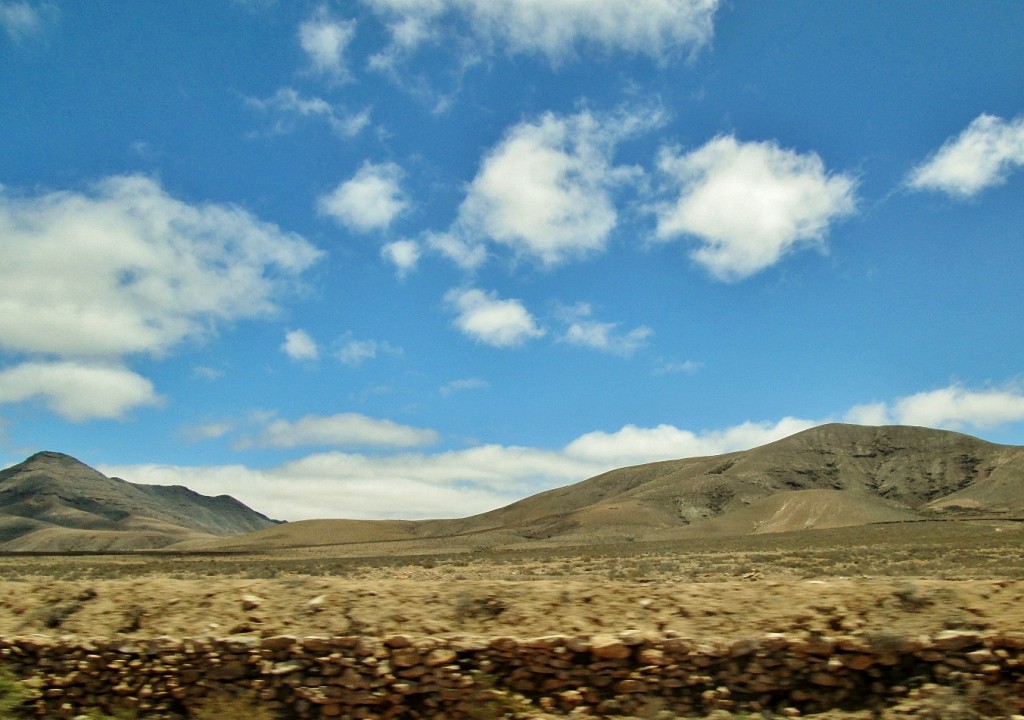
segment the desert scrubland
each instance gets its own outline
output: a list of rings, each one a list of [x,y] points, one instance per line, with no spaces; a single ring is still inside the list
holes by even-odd
[[[252,643],[280,637],[428,638],[441,643],[469,638],[532,638],[562,636],[583,640],[626,636],[728,643],[780,634],[790,638],[856,638],[872,647],[952,633],[1012,636],[1024,627],[1024,523],[980,519],[960,522],[914,522],[698,541],[621,543],[583,547],[489,548],[416,542],[345,544],[241,554],[140,553],[116,555],[26,555],[0,558],[0,636],[62,638],[68,642],[115,638],[127,643],[164,636],[176,638],[250,638]],[[805,703],[806,713],[821,717],[1009,717],[1020,711],[1013,678],[1004,673],[981,691],[954,683],[914,682],[895,685],[883,706],[857,707],[857,697],[828,709]],[[751,717],[801,712],[798,702],[751,711],[710,705],[677,715],[670,700],[655,696],[637,717]],[[535,704],[526,693],[520,706],[489,709],[490,716],[551,714],[560,708]]]

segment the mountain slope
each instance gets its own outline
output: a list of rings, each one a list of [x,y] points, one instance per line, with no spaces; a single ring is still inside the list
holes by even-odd
[[[72,457],[60,453],[41,452],[14,466],[0,472],[0,550],[97,550],[154,548],[185,540],[247,533],[274,525],[273,521],[228,496],[206,497],[181,486],[157,486],[137,485],[118,478],[109,478]]]
[[[866,522],[888,520],[893,512],[904,518],[944,511],[943,498],[953,498],[979,512],[1002,512],[1024,508],[1024,448],[992,444],[960,433],[905,426],[869,427],[833,424],[817,427],[751,450],[710,457],[656,463],[615,470],[567,487],[545,492],[501,509],[463,521],[463,528],[526,526],[547,535],[558,527],[584,529],[604,521],[642,526],[691,527],[696,531],[703,522],[718,518],[718,527],[740,510],[749,518],[753,508],[777,494],[814,490],[839,491],[862,509],[856,514]],[[832,518],[827,525],[835,527],[835,511],[821,514]],[[735,530],[748,533],[741,521]],[[825,503],[827,495],[812,496]],[[867,507],[877,508],[874,514],[865,511]]]
[[[417,521],[313,520],[279,526],[230,497],[207,498],[182,487],[144,486],[105,476],[67,456],[44,452],[0,473],[0,550],[82,550],[173,547],[184,550],[223,549],[260,551],[274,548],[347,545],[355,552],[410,551],[481,548],[539,543],[580,545],[631,540],[758,534],[916,520],[1024,514],[1024,447],[998,445],[958,433],[908,426],[869,427],[837,424],[816,427],[758,448],[716,456],[665,461],[617,469],[568,486],[549,490],[487,513],[460,519]]]
[[[584,544],[630,540],[753,534],[963,516],[964,510],[979,514],[1024,513],[1024,447],[998,445],[956,432],[904,426],[874,427],[835,424],[816,427],[758,448],[723,455],[658,462],[614,470],[569,486],[549,490],[495,510],[467,518],[378,525],[370,521],[322,520],[300,532],[300,523],[230,540],[235,549],[299,546],[315,532],[316,545],[395,543],[412,548],[431,543],[463,548],[513,545],[528,542]]]

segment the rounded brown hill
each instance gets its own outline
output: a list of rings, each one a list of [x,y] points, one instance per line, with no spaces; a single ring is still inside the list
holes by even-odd
[[[307,545],[345,545],[349,552],[374,552],[374,543],[387,543],[388,551],[423,551],[434,547],[448,550],[552,544],[585,545],[594,543],[781,532],[929,519],[958,519],[972,513],[1005,516],[1024,513],[1024,447],[997,445],[964,434],[918,427],[829,424],[750,450],[721,455],[659,462],[618,469],[572,485],[543,492],[497,510],[462,519],[408,522],[329,520],[305,521],[215,543],[207,547],[253,549]]]

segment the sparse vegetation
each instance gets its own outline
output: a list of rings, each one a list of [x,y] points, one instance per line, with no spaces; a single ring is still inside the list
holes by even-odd
[[[5,668],[0,667],[0,720],[12,720],[17,717],[17,712],[32,696],[32,691]]]

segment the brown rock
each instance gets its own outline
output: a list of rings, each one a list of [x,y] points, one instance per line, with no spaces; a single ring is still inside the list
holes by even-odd
[[[618,639],[607,636],[599,636],[592,639],[591,643],[590,652],[593,657],[600,659],[606,659],[611,660],[628,658],[632,653],[631,648],[625,643]]]
[[[449,648],[437,648],[428,653],[424,662],[429,667],[434,667],[448,664],[456,660],[457,654]]]
[[[853,670],[860,671],[865,670],[873,665],[875,661],[873,656],[865,654],[845,654],[838,657],[842,665]]]
[[[391,655],[391,662],[395,667],[402,668],[407,668],[417,665],[421,662],[422,657],[417,649],[410,647],[405,648],[398,648],[393,651]]]
[[[240,599],[242,610],[248,612],[257,609],[261,606],[263,599],[258,596],[250,594],[245,594]]]
[[[947,630],[941,632],[935,636],[932,643],[933,647],[940,650],[951,651],[958,650],[982,644],[981,636],[977,632],[957,630]]]

